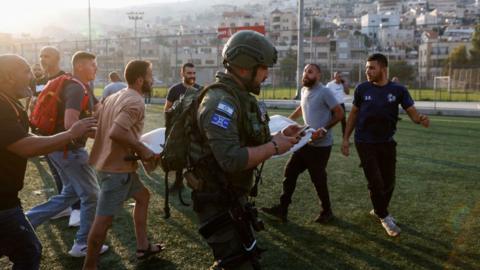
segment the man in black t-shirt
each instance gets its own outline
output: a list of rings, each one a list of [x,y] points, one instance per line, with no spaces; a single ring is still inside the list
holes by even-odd
[[[421,114],[415,108],[413,100],[408,91],[404,86],[388,80],[387,74],[388,62],[387,58],[381,54],[374,54],[368,57],[366,65],[366,76],[368,81],[360,84],[356,87],[351,111],[348,118],[342,145],[342,152],[345,156],[349,156],[349,139],[355,127],[355,144],[367,182],[373,208],[370,214],[378,218],[389,236],[396,237],[402,230],[397,226],[396,221],[388,211],[388,207],[395,187],[396,155],[396,143],[394,139],[400,104],[412,121],[425,127],[429,126],[429,117]]]
[[[199,89],[202,87],[196,83],[196,75],[195,66],[191,63],[185,63],[182,67],[180,73],[183,81],[174,85],[168,89],[164,111],[168,111],[172,107],[173,103],[179,99],[185,93],[187,88],[192,88]]]
[[[202,87],[196,83],[196,75],[195,66],[191,63],[185,63],[182,67],[180,73],[183,81],[174,85],[168,90],[164,110],[166,112],[171,109],[175,101],[180,100],[181,96],[185,94],[187,88],[194,88],[198,90]],[[182,180],[183,176],[181,171],[177,171],[176,176],[175,183],[171,186],[171,191],[175,191],[179,190],[183,188],[183,184]]]
[[[39,269],[42,247],[31,225],[24,215],[18,193],[22,189],[28,158],[48,153],[62,147],[72,140],[81,137],[95,126],[95,120],[91,117],[75,123],[68,130],[52,136],[46,137],[36,136],[28,133],[29,123],[26,111],[18,100],[27,97],[32,94],[29,86],[32,78],[30,67],[24,59],[16,55],[0,55],[0,123],[0,170],[3,174],[0,178],[0,232],[0,257],[7,256],[14,264],[13,269]]]

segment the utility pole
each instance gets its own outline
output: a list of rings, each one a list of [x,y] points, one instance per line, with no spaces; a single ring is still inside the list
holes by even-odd
[[[177,68],[178,62],[178,40],[176,37],[175,42],[175,70],[174,72],[175,76],[175,80],[177,80],[177,74],[178,72],[177,73],[178,66]]]
[[[310,17],[311,18],[310,23],[310,58],[309,63],[313,63],[313,28],[314,20],[314,16],[312,13]]]
[[[89,51],[92,52],[92,45],[91,24],[91,7],[90,0],[88,0],[88,19],[89,35]]]
[[[298,49],[297,54],[297,72],[296,80],[297,78],[296,85],[297,89],[296,90],[296,94],[295,99],[300,99],[300,91],[302,84],[301,85],[302,80],[302,76],[304,65],[304,46],[303,48],[304,42],[303,24],[304,12],[304,0],[298,0],[298,16],[297,21],[298,27],[297,39],[298,37],[297,44]]]
[[[137,21],[143,19],[144,12],[129,12],[127,13],[129,20],[134,20],[134,40],[137,41],[138,51],[138,57],[141,58],[141,48],[140,39],[137,39]]]

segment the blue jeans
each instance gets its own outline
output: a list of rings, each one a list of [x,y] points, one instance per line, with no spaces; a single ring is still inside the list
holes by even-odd
[[[81,203],[80,213],[81,223],[76,235],[76,242],[80,244],[86,244],[90,228],[94,219],[98,197],[99,187],[94,169],[88,163],[88,154],[84,148],[68,151],[66,158],[63,151],[52,152],[48,156],[51,161],[59,173],[63,186],[61,193],[50,198],[47,202],[34,207],[25,214],[35,228],[66,208],[72,205],[79,199]]]
[[[57,187],[58,194],[60,194],[63,188],[63,185],[59,175],[56,169],[53,164],[50,160],[47,154],[45,157],[46,160],[51,173]],[[77,201],[72,207],[72,209],[79,210],[80,208],[80,201]]]
[[[13,270],[28,269],[39,269],[42,250],[42,245],[37,237],[33,228],[25,216],[21,207],[14,208],[0,211],[0,257],[7,256],[13,264]]]

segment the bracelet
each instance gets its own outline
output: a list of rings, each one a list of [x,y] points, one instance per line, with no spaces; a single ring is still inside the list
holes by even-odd
[[[279,151],[278,144],[273,140],[269,141],[274,145],[275,151],[275,155],[279,155]]]

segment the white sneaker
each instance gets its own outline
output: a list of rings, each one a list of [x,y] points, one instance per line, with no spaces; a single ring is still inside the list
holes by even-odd
[[[369,213],[370,215],[374,217],[379,218],[374,211],[374,209],[371,209]],[[392,216],[390,216],[394,223],[395,222],[396,224],[396,219]]]
[[[49,219],[53,220],[58,219],[64,217],[70,216],[71,214],[72,209],[69,207],[65,209],[60,212],[54,216]]]
[[[74,209],[75,210],[72,210],[70,215],[69,224],[67,224],[71,227],[79,227],[80,225],[80,210]]]
[[[87,245],[85,244],[79,244],[75,241],[71,249],[68,253],[70,256],[79,258],[80,257],[85,257],[87,253]],[[100,254],[102,254],[106,252],[109,248],[107,245],[102,245],[102,247],[100,251]]]
[[[379,219],[381,220],[381,223],[384,228],[389,236],[396,237],[401,231],[401,229],[396,225],[395,221],[391,215],[389,215],[383,219]]]

